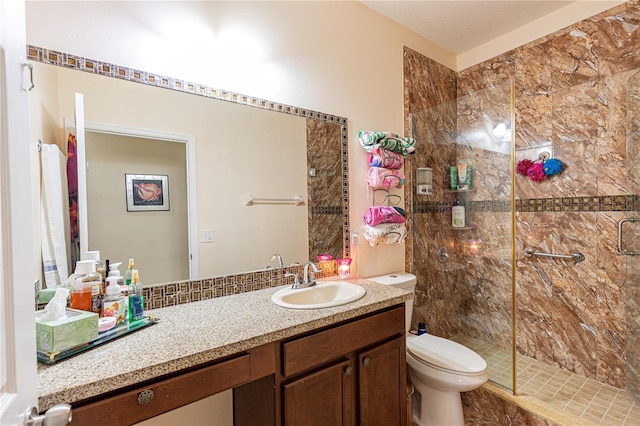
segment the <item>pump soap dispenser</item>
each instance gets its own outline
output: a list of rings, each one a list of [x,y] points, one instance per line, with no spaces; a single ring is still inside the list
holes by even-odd
[[[128,319],[128,307],[127,298],[122,295],[119,282],[123,282],[118,269],[119,263],[115,263],[110,265],[109,277],[107,279],[107,283],[106,296],[103,303],[103,317],[114,317],[117,325]]]

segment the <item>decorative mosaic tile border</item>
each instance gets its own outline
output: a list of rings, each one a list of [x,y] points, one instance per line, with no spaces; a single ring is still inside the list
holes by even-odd
[[[348,146],[348,122],[347,118],[302,108],[212,87],[145,71],[82,57],[58,51],[31,45],[27,45],[27,59],[42,63],[49,64],[138,83],[220,100],[317,120],[341,125],[342,183],[342,192],[343,204],[342,208],[344,257],[350,255],[349,206]]]
[[[618,196],[571,197],[535,199],[515,199],[515,206],[516,212],[591,212],[614,211],[640,211],[640,195],[622,195]],[[468,201],[464,204],[467,211],[480,212],[509,212],[511,208],[511,200],[488,200],[484,201]],[[414,203],[413,213],[449,213],[454,203],[451,199],[446,201],[431,201]]]
[[[249,292],[289,284],[293,284],[294,280],[292,276],[284,277],[288,272],[302,276],[303,265],[296,265],[278,269],[269,269],[245,273],[194,280],[145,286],[142,291],[145,301],[145,309],[154,309],[236,294]],[[316,278],[322,278],[337,275],[337,270],[324,270],[315,274]]]
[[[515,204],[517,212],[590,212],[613,211],[640,211],[640,195],[620,195],[618,196],[571,197],[557,198],[533,199],[518,199]]]
[[[311,213],[315,215],[338,215],[343,213],[343,211],[342,207],[338,206],[314,206],[312,207],[311,208]]]

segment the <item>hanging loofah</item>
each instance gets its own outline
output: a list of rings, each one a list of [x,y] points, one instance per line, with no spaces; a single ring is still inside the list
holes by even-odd
[[[544,151],[539,154],[538,160],[523,159],[518,162],[516,166],[516,173],[521,175],[528,176],[532,181],[539,182],[545,179],[546,177],[561,173],[564,170],[565,166],[560,160],[554,158],[550,158],[550,153]]]
[[[528,175],[528,169],[535,163],[531,160],[527,159],[522,159],[524,160],[520,160],[517,164],[516,172],[521,175],[526,176]]]
[[[530,179],[534,181],[538,182],[544,179],[545,175],[543,165],[542,163],[535,162],[527,171],[527,173]]]
[[[560,160],[552,158],[547,160],[543,163],[543,167],[544,173],[546,176],[550,176],[562,172],[564,168],[564,165]]]

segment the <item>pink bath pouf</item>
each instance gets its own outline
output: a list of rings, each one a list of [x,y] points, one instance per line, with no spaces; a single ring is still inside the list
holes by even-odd
[[[517,164],[516,172],[521,175],[527,176],[528,174],[528,170],[534,163],[534,162],[528,159],[522,159],[524,160],[520,160]]]
[[[534,181],[538,182],[543,180],[545,177],[544,168],[542,164],[540,163],[534,163],[527,171],[528,176]]]

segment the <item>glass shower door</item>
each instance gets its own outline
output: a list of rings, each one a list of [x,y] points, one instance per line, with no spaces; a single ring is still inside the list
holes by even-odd
[[[633,253],[640,253],[640,119],[640,71],[627,82],[627,191],[628,197],[632,197],[632,211],[627,211],[625,217],[627,221],[619,224],[619,247],[625,255],[626,265],[626,288],[627,292],[626,311],[626,358],[627,362],[626,373],[627,388],[635,399],[640,403],[640,255],[629,255]],[[633,217],[634,221],[628,220]]]

